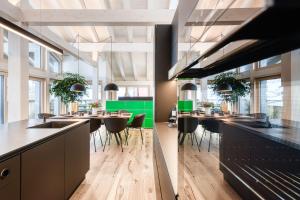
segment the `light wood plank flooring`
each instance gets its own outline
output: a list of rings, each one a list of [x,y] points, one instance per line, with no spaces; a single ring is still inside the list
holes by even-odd
[[[240,198],[227,182],[223,179],[223,175],[219,169],[219,153],[218,136],[217,134],[213,134],[211,145],[211,151],[207,152],[208,148],[209,134],[207,133],[202,142],[201,148],[201,152],[199,152],[195,145],[192,147],[190,138],[186,138],[185,142],[184,147],[180,147],[179,162],[180,160],[179,169],[180,173],[179,178],[179,191],[181,198],[179,199],[190,200],[231,200],[240,199]],[[199,125],[197,130],[198,140],[199,142],[203,130]]]
[[[91,150],[90,169],[86,176],[86,178],[75,192],[71,198],[73,200],[122,200],[155,200],[156,198],[153,165],[153,153],[152,130],[148,129],[144,129],[144,145],[142,145],[139,131],[130,130],[131,136],[129,139],[129,145],[124,147],[124,152],[121,152],[121,148],[118,146],[113,138],[110,146],[108,146],[103,153],[98,135],[97,138],[97,153],[94,152],[92,140],[91,141]],[[103,134],[102,138],[104,141],[105,137],[104,130],[102,130]]]

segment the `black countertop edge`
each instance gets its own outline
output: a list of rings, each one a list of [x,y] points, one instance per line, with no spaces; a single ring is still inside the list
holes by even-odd
[[[55,133],[52,134],[41,139],[35,141],[31,143],[25,145],[19,148],[17,148],[13,150],[0,155],[0,162],[4,161],[18,154],[34,147],[38,145],[48,141],[63,134],[68,131],[72,129],[87,123],[89,122],[89,119],[85,119],[73,120],[73,119],[69,121],[77,121],[75,123],[62,128],[57,128]],[[33,126],[41,124],[43,124],[43,122],[37,122],[39,123],[34,123],[34,125]],[[54,121],[61,121],[53,119],[55,120],[50,119],[52,120],[47,120],[47,122]],[[41,128],[41,130],[45,129],[46,130],[48,128]],[[27,120],[22,120],[25,121]],[[17,122],[12,122],[15,123]]]
[[[242,129],[247,130],[247,131],[252,133],[258,136],[262,137],[266,139],[270,139],[271,140],[296,149],[299,150],[300,150],[300,141],[297,143],[290,141],[286,139],[281,138],[267,134],[260,130],[258,130],[255,128],[250,127],[239,123],[238,122],[228,121],[221,120],[222,122],[226,124],[235,126]],[[274,129],[278,129],[276,128],[271,128]],[[280,127],[279,129],[281,129]]]

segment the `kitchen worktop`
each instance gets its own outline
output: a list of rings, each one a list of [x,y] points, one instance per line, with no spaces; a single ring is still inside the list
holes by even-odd
[[[69,125],[62,128],[28,128],[36,125],[43,124],[43,120],[24,120],[10,123],[2,125],[0,125],[0,160],[5,159],[5,158],[15,154],[28,148],[31,146],[35,145],[63,132],[71,129],[76,127],[89,121],[88,119],[72,119],[54,120],[50,119],[52,120],[47,120],[47,122],[52,121],[75,121],[75,123]]]
[[[246,129],[252,133],[257,135],[280,143],[297,149],[300,150],[300,128],[296,127],[289,126],[285,126],[285,123],[280,123],[276,124],[277,126],[270,128],[256,128],[248,126],[242,123],[248,120],[232,119],[222,119],[223,122],[231,125],[239,127],[243,129]]]

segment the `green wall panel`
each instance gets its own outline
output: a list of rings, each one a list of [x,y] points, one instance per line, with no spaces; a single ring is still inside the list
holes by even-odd
[[[106,110],[109,112],[114,112],[120,110],[126,110],[133,114],[133,115],[129,121],[131,121],[135,115],[140,114],[146,114],[145,119],[143,124],[143,128],[153,128],[153,101],[145,101],[139,100],[141,101],[135,100],[120,100],[118,101],[106,101]]]
[[[189,112],[191,112],[193,109],[193,101],[191,100],[184,100],[186,101],[181,100],[179,101],[178,102],[178,111]]]

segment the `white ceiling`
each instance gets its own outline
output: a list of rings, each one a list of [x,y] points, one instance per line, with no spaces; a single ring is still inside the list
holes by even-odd
[[[61,26],[49,26],[49,29],[64,40],[70,43],[74,43],[77,33],[82,37],[81,42],[87,44],[81,44],[81,50],[87,52],[91,55],[96,53],[109,59],[110,53],[110,46],[99,48],[96,43],[109,43],[108,37],[112,37],[113,45],[113,75],[116,80],[147,80],[152,79],[153,63],[153,53],[147,45],[153,44],[153,26],[97,26]],[[8,0],[18,6],[22,9],[99,9],[99,13],[107,10],[128,10],[133,11],[137,9],[158,10],[174,10],[177,6],[178,0],[20,0]],[[209,21],[215,18],[218,13],[214,13],[217,9],[240,8],[259,8],[263,6],[265,0],[199,0],[192,16],[197,20],[204,18],[204,21]],[[185,35],[179,40],[185,43],[200,41],[204,43],[200,48],[202,52],[209,47],[208,43],[215,42],[238,26],[235,24],[226,24],[222,25],[212,25],[206,26],[202,25],[194,26],[186,26]],[[239,15],[244,14],[244,10],[235,11],[225,18],[225,21],[233,18],[239,20]],[[243,21],[254,14],[252,10],[249,15],[243,16]],[[211,9],[204,17],[201,10],[206,10]],[[187,48],[182,48],[179,53],[183,55]],[[140,16],[136,16],[138,22]]]

